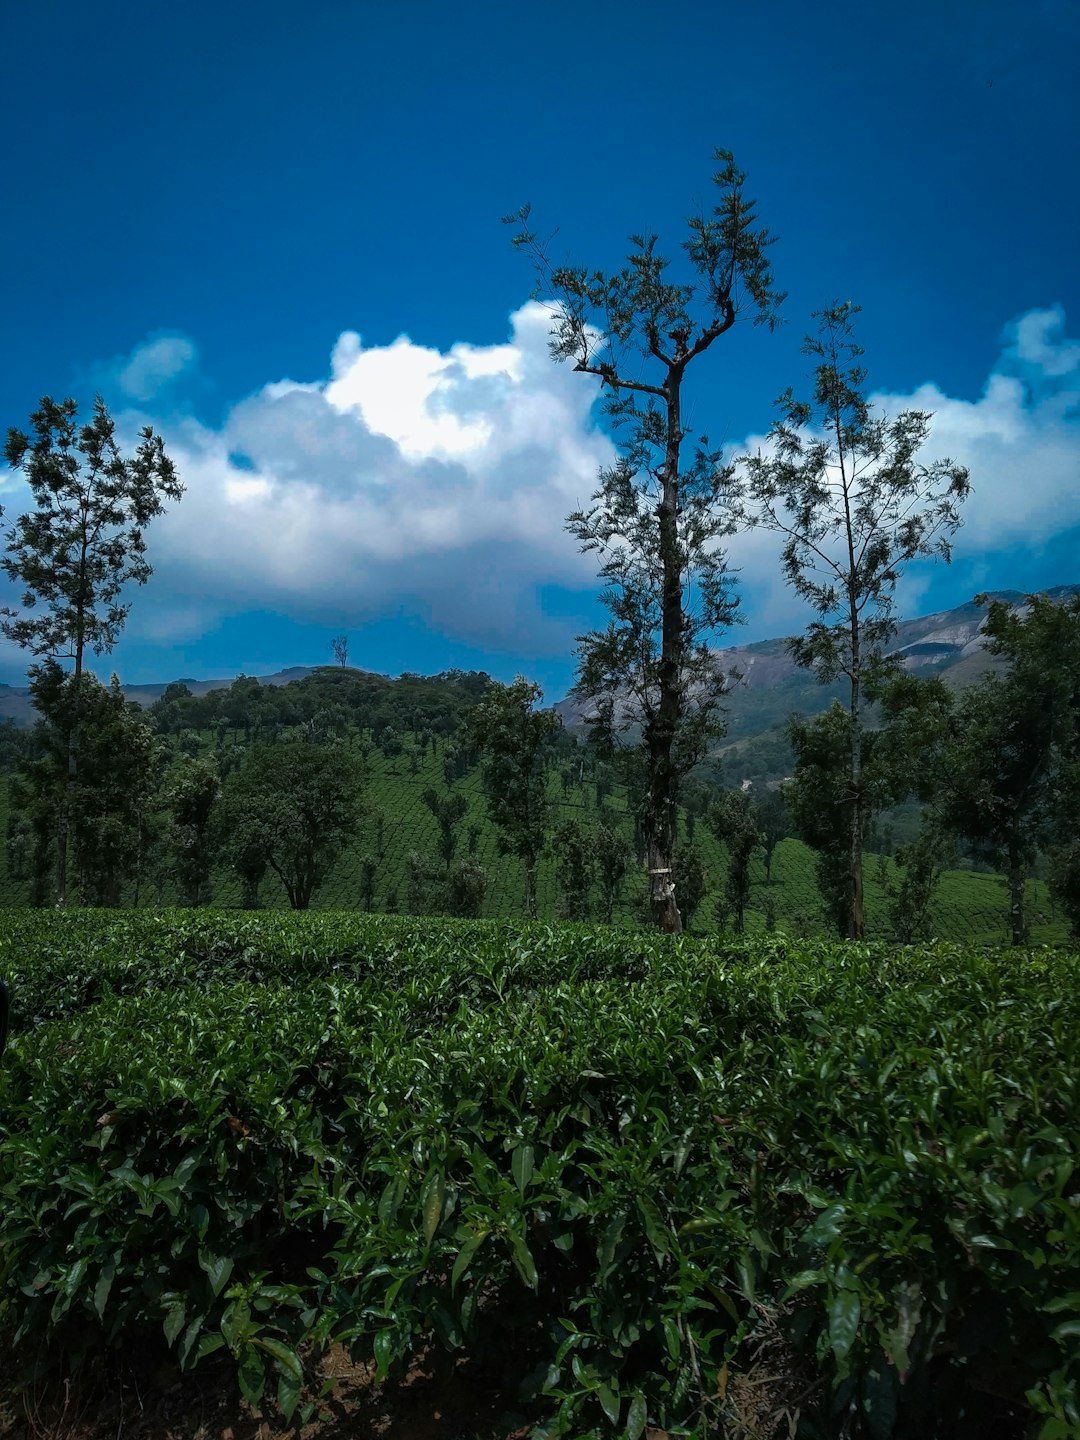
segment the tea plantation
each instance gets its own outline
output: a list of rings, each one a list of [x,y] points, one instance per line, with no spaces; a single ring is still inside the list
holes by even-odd
[[[0,1071],[0,1340],[16,1394],[42,1356],[95,1365],[117,1348],[147,1370],[170,1359],[186,1372],[227,1361],[247,1402],[301,1424],[313,1416],[322,1355],[341,1345],[391,1379],[427,1348],[514,1379],[517,1433],[541,1436],[949,1437],[1073,1437],[1080,1426],[1079,956],[1064,950],[833,944],[772,934],[729,943],[616,929],[353,915],[10,911],[0,932],[0,971],[14,987],[13,1037]]]
[[[366,817],[360,836],[342,853],[312,904],[319,911],[352,911],[361,907],[363,858],[377,856],[372,910],[397,912],[409,909],[409,853],[435,856],[439,827],[421,798],[426,787],[445,791],[441,758],[428,751],[413,765],[403,757],[386,758],[377,749],[367,756]],[[819,933],[826,927],[814,874],[814,852],[794,838],[781,841],[774,856],[769,884],[760,850],[751,860],[751,892],[746,925],[753,934],[764,930],[770,915],[779,931],[799,936]],[[930,910],[933,933],[943,939],[996,943],[1008,937],[1008,906],[1004,881],[996,875],[966,871],[947,871]],[[490,878],[481,914],[493,920],[523,914],[523,886],[520,863],[500,853],[498,831],[489,819],[477,772],[472,770],[452,787],[466,798],[467,808],[460,825],[459,857],[471,852]],[[717,931],[713,900],[722,889],[727,856],[705,823],[699,820],[693,830],[693,843],[705,862],[708,888],[692,928],[706,935]],[[1033,941],[1055,943],[1065,939],[1068,927],[1051,904],[1045,881],[1030,880],[1026,900]],[[891,860],[867,855],[865,873],[868,930],[873,937],[891,939],[881,880],[895,871]],[[593,824],[599,816],[593,783],[564,786],[553,777],[554,826],[571,819]],[[559,900],[555,858],[550,852],[539,862],[538,909],[543,918],[555,919]],[[636,924],[644,895],[644,875],[632,865],[614,917],[623,924]],[[27,905],[29,885],[12,877],[4,847],[0,845],[0,908]],[[213,879],[213,903],[221,908],[240,908],[241,887],[234,873],[221,868]],[[171,881],[158,890],[147,880],[136,897],[129,886],[128,903],[177,903],[180,897]],[[631,834],[624,791],[616,786],[605,805],[604,818]],[[288,909],[284,887],[270,874],[261,886],[260,905],[271,910]],[[0,773],[0,835],[7,821],[8,777]],[[688,839],[689,820],[681,815],[680,837]]]

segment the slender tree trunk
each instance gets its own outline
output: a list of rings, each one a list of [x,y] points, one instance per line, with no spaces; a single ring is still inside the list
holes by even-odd
[[[1010,841],[1008,856],[1008,871],[1007,875],[1009,896],[1011,945],[1018,946],[1025,944],[1028,937],[1025,910],[1025,868],[1019,847],[1015,842]]]
[[[651,913],[658,928],[669,933],[679,933],[684,928],[675,897],[673,854],[676,842],[678,774],[673,761],[673,750],[682,714],[683,580],[678,531],[679,459],[682,436],[680,405],[681,369],[672,366],[664,388],[667,407],[667,433],[661,497],[657,510],[662,578],[661,655],[658,669],[659,693],[657,712],[647,728],[646,741],[649,750],[651,779],[647,831]]]
[[[850,776],[851,798],[850,863],[850,905],[848,939],[862,940],[865,935],[863,876],[863,835],[865,819],[865,802],[862,759],[861,670],[861,632],[855,585],[856,565],[847,478],[844,474],[844,496],[849,579],[848,590],[850,637]],[[838,444],[842,446],[838,426]]]
[[[56,907],[65,907],[67,898],[67,878],[70,823],[74,813],[77,784],[77,764],[78,736],[81,706],[81,682],[83,669],[84,633],[83,613],[81,608],[77,611],[74,681],[74,697],[72,718],[67,737],[67,771],[64,797],[58,821],[57,842],[57,866]]]
[[[537,912],[536,892],[537,888],[537,862],[535,858],[525,857],[524,862],[524,911],[526,919],[537,919]]]

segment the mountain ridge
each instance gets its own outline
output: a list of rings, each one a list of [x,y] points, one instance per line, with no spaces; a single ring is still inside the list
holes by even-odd
[[[788,636],[721,648],[715,652],[737,677],[728,698],[730,740],[755,734],[777,722],[769,712],[777,711],[777,703],[760,703],[768,697],[791,710],[825,708],[837,687],[821,686],[811,673],[797,666],[787,650]],[[890,653],[899,654],[910,671],[943,673],[958,688],[971,683],[994,665],[982,638],[986,607],[971,600],[960,606],[898,622],[896,641]],[[185,684],[195,696],[230,687],[240,677],[256,679],[260,685],[283,686],[335,665],[291,666],[265,675],[247,676],[245,672],[223,678],[197,679],[185,676],[177,680],[121,685],[125,695],[145,708],[161,697],[169,684]],[[0,722],[10,719],[20,726],[33,723],[34,715],[29,688],[0,683]],[[1080,583],[1051,586],[1037,592],[1010,590],[982,591],[987,599],[1000,599],[1016,607],[1032,592],[1057,600],[1080,594]],[[582,727],[585,708],[571,694],[551,706],[571,729]]]

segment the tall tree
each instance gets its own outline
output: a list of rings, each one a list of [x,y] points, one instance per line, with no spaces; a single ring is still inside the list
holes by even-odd
[[[75,694],[75,678],[50,659],[31,666],[31,696],[40,718],[31,737],[33,749],[12,787],[12,808],[16,819],[14,835],[26,836],[33,903],[44,903],[46,871],[59,840],[58,816],[67,813],[75,877],[83,903],[116,907],[139,859],[142,827],[155,786],[158,743],[137,705],[125,699],[115,675],[109,688],[101,685],[91,673],[79,677],[80,697]],[[82,718],[81,766],[74,792],[67,785],[67,739],[76,708]]]
[[[611,823],[602,819],[594,835],[595,865],[602,898],[605,922],[609,924],[613,921],[614,908],[620,896],[626,876],[633,858],[633,850],[625,835]]]
[[[845,302],[818,312],[818,335],[807,337],[802,352],[816,358],[813,401],[798,401],[790,389],[778,402],[780,417],[771,428],[769,449],[746,459],[740,519],[750,526],[760,525],[783,536],[782,565],[786,580],[816,615],[803,635],[788,642],[794,659],[828,684],[843,676],[848,686],[848,726],[843,765],[846,794],[850,908],[846,931],[852,939],[864,936],[863,850],[867,819],[863,761],[866,701],[891,668],[884,648],[896,629],[892,598],[902,568],[915,557],[951,558],[949,538],[961,523],[959,506],[969,492],[968,470],[946,459],[924,464],[917,458],[929,434],[931,415],[919,410],[874,414],[866,397],[862,350],[853,338],[853,321],[860,308]]]
[[[584,921],[590,918],[592,894],[596,865],[594,836],[573,819],[560,824],[553,837],[559,898],[558,910],[561,917],[570,920]]]
[[[343,633],[335,636],[331,639],[330,645],[335,661],[340,667],[345,668],[348,660],[348,636]]]
[[[622,451],[615,465],[603,471],[590,507],[570,515],[567,526],[585,550],[597,552],[611,620],[607,629],[580,637],[577,695],[599,705],[620,731],[638,733],[649,771],[644,825],[653,922],[669,932],[682,929],[673,870],[679,784],[722,728],[719,705],[726,679],[706,641],[733,620],[735,604],[719,541],[731,529],[726,499],[731,473],[703,434],[686,458],[687,425],[683,389],[686,372],[742,316],[774,327],[779,301],[767,255],[771,240],[745,193],[745,177],[728,151],[718,150],[717,197],[713,212],[689,218],[683,274],[674,277],[654,235],[633,236],[627,264],[613,274],[550,263],[545,245],[529,227],[528,207],[508,219],[521,225],[514,242],[528,251],[553,310],[552,354],[598,380]]]
[[[213,757],[180,756],[165,776],[161,795],[168,817],[165,841],[184,904],[195,908],[210,901],[210,880],[215,851],[212,823],[213,811],[221,789],[220,778]]]
[[[224,785],[217,818],[217,831],[225,851],[244,883],[249,896],[256,892],[262,873],[268,868],[280,879],[293,909],[306,910],[347,842],[358,832],[361,810],[361,773],[355,758],[342,747],[314,745],[298,740],[288,740],[269,745],[253,745],[241,768],[229,776]]]
[[[750,861],[754,851],[763,844],[760,820],[753,799],[745,790],[723,790],[706,814],[707,823],[727,851],[727,866],[724,893],[727,910],[731,917],[734,932],[741,935],[745,929],[745,914],[750,895]]]
[[[761,844],[764,854],[767,886],[772,884],[772,862],[777,844],[790,833],[790,819],[783,789],[774,788],[755,793],[754,800],[761,832]]]
[[[424,791],[421,798],[426,808],[430,811],[439,827],[439,851],[448,872],[452,864],[456,848],[460,823],[467,809],[467,798],[461,793],[441,795],[430,785]]]
[[[116,439],[114,423],[101,397],[96,398],[92,420],[80,426],[74,399],[56,403],[46,395],[31,417],[31,433],[9,429],[4,453],[9,466],[24,473],[37,509],[20,517],[7,537],[9,552],[0,564],[9,577],[23,585],[22,612],[5,607],[0,630],[35,655],[71,658],[74,663],[74,704],[66,737],[66,799],[59,812],[56,852],[56,903],[66,903],[68,842],[77,781],[84,655],[88,646],[98,654],[112,651],[131,607],[120,599],[126,584],[144,585],[153,571],[145,557],[145,530],[150,520],[163,512],[165,500],[178,500],[184,491],[159,436],[146,426],[133,456],[123,457]]]
[[[958,705],[949,762],[949,781],[942,807],[946,824],[975,844],[1005,874],[1009,890],[1011,942],[1023,944],[1029,930],[1024,905],[1025,883],[1039,848],[1050,847],[1063,851],[1076,839],[1076,803],[1080,789],[1080,596],[1059,604],[1046,596],[1030,595],[1019,609],[998,600],[990,601],[985,626],[989,651],[1010,661],[1005,676],[990,674],[963,694]],[[1056,881],[1070,872],[1060,857],[1052,868]]]
[[[512,685],[504,686],[493,682],[469,718],[466,740],[468,748],[481,754],[481,778],[491,818],[500,831],[500,850],[521,860],[524,874],[524,906],[526,917],[536,918],[537,865],[547,846],[551,809],[548,788],[554,753],[550,741],[560,722],[554,712],[535,708],[543,697],[540,687],[519,676]]]

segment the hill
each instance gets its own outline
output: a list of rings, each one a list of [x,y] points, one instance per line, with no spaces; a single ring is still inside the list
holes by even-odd
[[[717,657],[733,677],[727,703],[728,745],[750,740],[783,725],[791,713],[814,714],[842,695],[841,687],[824,686],[792,660],[785,637],[716,650]],[[983,635],[986,608],[971,601],[962,606],[899,622],[892,651],[913,674],[940,674],[952,686],[963,689],[997,664],[986,651]],[[583,727],[584,706],[571,696],[554,706],[570,730]],[[999,599],[1017,607],[1024,605],[1025,593],[1012,590],[987,591],[988,599]],[[1053,587],[1041,592],[1056,600],[1080,593],[1080,583]]]
[[[784,637],[720,649],[715,653],[734,677],[728,704],[729,743],[754,738],[783,723],[792,712],[813,713],[826,707],[839,690],[823,686],[791,660]],[[982,633],[985,610],[973,602],[899,623],[894,649],[908,669],[918,673],[940,673],[955,687],[967,686],[995,664],[984,648]],[[128,698],[146,708],[160,700],[170,685],[185,685],[192,695],[201,696],[232,687],[238,680],[257,679],[261,686],[282,687],[340,667],[322,665],[288,667],[270,674],[253,677],[243,674],[202,680],[188,677],[168,682],[128,684],[121,687]],[[27,687],[0,684],[0,722],[10,719],[20,726],[32,723],[34,714]],[[582,704],[568,696],[553,706],[570,730],[580,730],[583,718]],[[344,673],[371,685],[387,682],[388,677],[348,666]],[[1022,606],[1025,593],[1012,590],[987,591],[989,597]],[[1080,592],[1080,583],[1052,587],[1040,593],[1062,599]],[[425,677],[402,676],[417,681]]]

